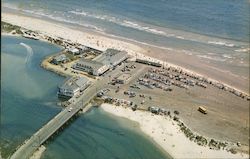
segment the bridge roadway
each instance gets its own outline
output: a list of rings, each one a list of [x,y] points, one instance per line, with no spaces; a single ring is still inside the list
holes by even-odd
[[[72,109],[69,113],[68,108],[64,109],[53,118],[45,125],[34,134],[19,147],[13,154],[10,158],[11,159],[28,159],[37,149],[40,146],[62,126],[73,116],[81,109],[83,109],[86,111],[92,106],[86,106],[96,94],[96,92],[100,90],[105,86],[105,82],[107,82],[106,78],[101,79],[103,80],[98,80],[90,85],[78,99],[75,99],[75,102],[68,107],[72,107]]]

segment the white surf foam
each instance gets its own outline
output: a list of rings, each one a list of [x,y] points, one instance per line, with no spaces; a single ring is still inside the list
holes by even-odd
[[[222,41],[208,41],[208,44],[211,44],[224,46],[231,47],[235,47],[235,44],[229,43]]]
[[[213,57],[205,55],[196,55],[200,58],[209,59],[210,60],[223,62],[227,60],[225,59],[220,58],[218,57]]]
[[[175,38],[184,40],[185,38],[183,36],[177,35],[170,33],[172,34],[167,34],[167,33],[157,28],[153,28],[152,26],[149,26],[141,24],[138,23],[130,20],[121,19],[113,16],[105,15],[99,15],[91,13],[84,11],[76,11],[72,10],[74,11],[70,11],[68,12],[77,15],[81,15],[87,17],[89,17],[106,21],[110,22],[123,26],[135,29],[142,31],[146,31],[146,32],[158,35],[161,35],[167,37],[173,37]]]
[[[237,49],[234,51],[239,52],[249,52],[250,54],[250,48],[240,48],[242,49]]]
[[[223,54],[222,56],[229,59],[232,59],[233,57],[227,54]]]

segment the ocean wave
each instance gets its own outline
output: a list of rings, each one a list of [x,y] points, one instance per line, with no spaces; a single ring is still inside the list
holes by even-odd
[[[195,55],[201,58],[208,59],[210,60],[223,62],[227,60],[219,57],[213,57],[205,55]]]
[[[185,38],[181,36],[176,36],[176,38],[181,39],[183,39],[184,41]]]
[[[57,12],[53,11],[53,13],[49,13],[44,11],[34,11],[25,9],[24,11],[33,15],[38,15],[47,17],[51,19],[67,23],[80,25],[88,28],[93,29],[99,32],[105,32],[105,29],[103,28],[98,27],[94,25],[85,23],[75,20],[73,20],[72,16],[82,16],[97,19],[108,22],[111,22],[116,24],[122,26],[135,29],[140,31],[144,31],[152,34],[159,35],[169,38],[175,38],[181,40],[186,40],[190,41],[206,43],[210,44],[223,46],[230,47],[240,47],[235,44],[223,41],[217,40],[208,40],[190,37],[190,35],[181,34],[178,32],[173,31],[169,30],[164,30],[159,27],[157,27],[127,19],[123,18],[119,18],[114,16],[102,14],[104,15],[102,15],[90,12],[80,9],[73,10],[65,12],[61,12],[61,14],[58,10]],[[249,50],[238,49],[237,52],[246,52]],[[6,6],[8,7],[12,7],[13,9],[17,9],[16,8],[12,6]]]
[[[240,48],[242,49],[237,49],[234,51],[239,52],[249,52],[250,54],[250,48]]]
[[[124,22],[118,22],[119,25],[120,23],[120,25],[136,29],[143,31],[145,31],[151,33],[160,35],[164,35],[167,36],[167,34],[163,31],[157,29],[151,28],[147,26],[143,26],[137,23],[131,21],[125,20],[122,21]]]
[[[75,11],[69,11],[69,13],[72,13],[78,15],[82,15],[87,16],[88,14],[86,12],[82,11],[81,12]]]
[[[225,58],[232,59],[233,57],[227,54],[226,54],[221,55]]]
[[[121,19],[113,16],[105,15],[100,15],[91,13],[84,11],[75,10],[71,11],[68,11],[69,13],[77,15],[81,15],[87,17],[98,19],[110,22],[123,26],[130,28],[136,29],[142,31],[146,31],[146,32],[158,35],[161,35],[167,37],[171,37],[184,40],[185,38],[183,36],[177,35],[170,33],[172,34],[167,34],[167,33],[159,29],[151,27],[152,26],[143,25],[133,21],[129,20]]]
[[[208,41],[208,44],[211,44],[224,46],[231,47],[235,47],[235,44],[223,42],[224,41]]]
[[[106,31],[104,29],[91,24],[83,23],[79,23],[75,21],[65,19],[61,17],[53,16],[49,15],[51,16],[48,16],[49,18],[54,20],[67,23],[80,25],[87,28],[97,30],[95,31],[104,32]]]
[[[77,15],[81,15],[87,17],[98,19],[110,22],[123,26],[132,28],[143,31],[149,32],[154,34],[163,35],[168,35],[165,32],[154,28],[152,28],[148,26],[143,26],[135,22],[127,20],[123,20],[119,18],[112,16],[104,15],[100,15],[94,14],[84,11],[67,11],[70,13]]]
[[[41,11],[24,10],[23,10],[21,10],[27,13],[30,13],[34,15],[46,17],[51,19],[54,20],[67,23],[80,25],[87,28],[96,30],[96,31],[100,32],[104,32],[105,30],[103,28],[97,27],[97,26],[85,23],[80,23],[76,21],[66,19],[62,17],[56,16],[51,14],[45,13]],[[70,18],[69,14],[67,17]]]

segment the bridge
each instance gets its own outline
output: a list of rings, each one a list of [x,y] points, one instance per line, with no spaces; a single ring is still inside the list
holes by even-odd
[[[99,86],[103,86],[105,80],[101,80],[97,82],[99,84],[95,83],[88,87],[82,95],[73,103],[68,106],[68,107],[72,107],[72,110],[70,112],[68,108],[64,109],[53,118],[45,125],[41,128],[27,140],[16,150],[10,158],[11,159],[28,159],[38,148],[40,146],[47,140],[56,132],[68,121],[76,114],[82,109],[84,112],[91,108],[91,107],[92,106],[87,104],[95,97],[97,91],[97,87]]]
[[[68,108],[64,109],[60,112],[46,124],[41,128],[27,140],[19,147],[17,149],[10,158],[11,159],[27,159],[47,140],[56,132],[68,121],[76,114],[82,109],[85,113],[89,108],[90,110],[91,106],[87,105],[95,96],[98,91],[104,88],[108,87],[111,89],[115,89],[113,88],[107,84],[110,80],[110,76],[116,75],[119,73],[119,69],[115,69],[117,70],[112,70],[112,72],[107,72],[107,74],[100,79],[98,79],[89,86],[79,98],[75,99],[74,103],[67,107],[72,107],[72,111],[68,111]],[[139,69],[133,74],[133,77],[129,80],[133,80],[136,79],[140,76],[140,72],[142,72],[145,68],[143,67]],[[121,65],[120,68],[122,67]]]

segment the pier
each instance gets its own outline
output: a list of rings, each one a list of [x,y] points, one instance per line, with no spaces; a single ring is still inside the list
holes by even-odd
[[[99,84],[95,84],[94,88],[92,84],[89,88],[88,87],[85,91],[82,96],[78,98],[75,102],[71,104],[66,108],[64,109],[53,118],[46,124],[41,128],[27,140],[16,150],[10,158],[11,159],[27,159],[44,143],[55,133],[66,123],[75,115],[82,109],[84,113],[92,107],[92,105],[87,104],[95,97],[97,89],[97,86],[101,86],[101,84],[105,81],[101,80]],[[72,109],[69,111],[70,106]]]

